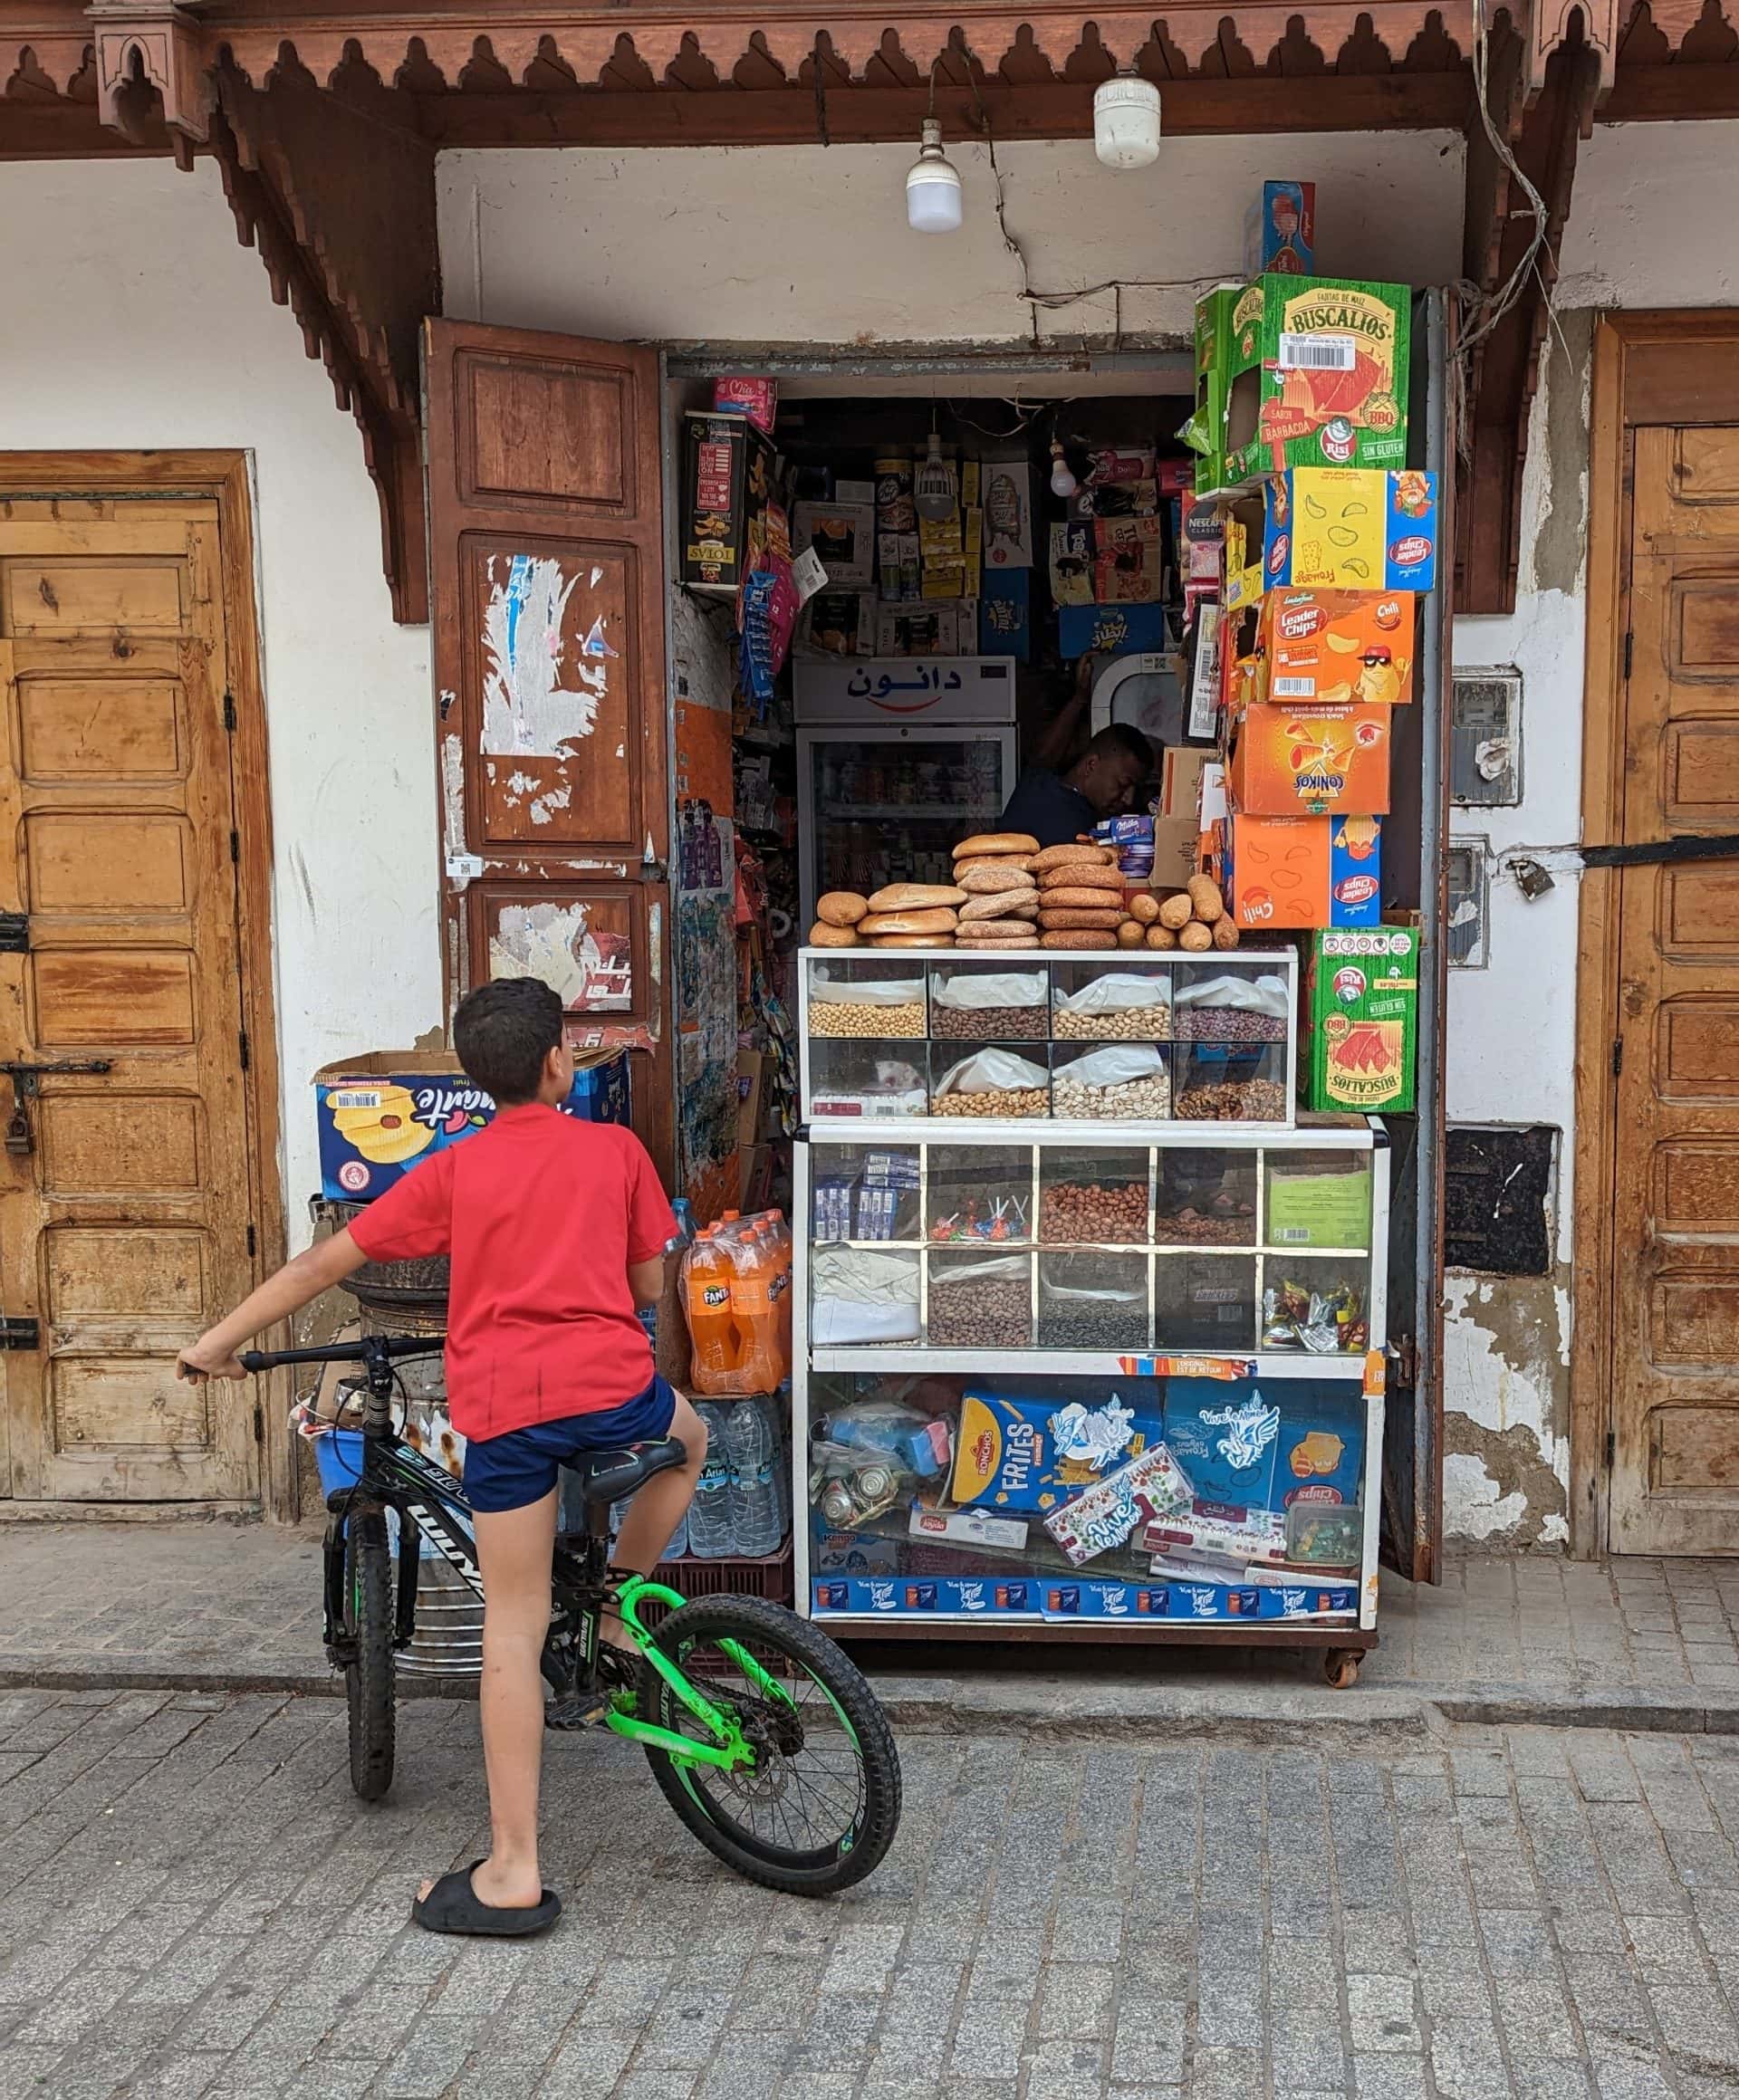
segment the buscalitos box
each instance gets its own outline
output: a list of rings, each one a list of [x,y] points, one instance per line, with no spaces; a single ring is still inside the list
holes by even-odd
[[[1386,814],[1389,807],[1390,710],[1387,705],[1248,706],[1237,723],[1227,778],[1235,811],[1253,816]]]
[[[1225,466],[1234,482],[1309,465],[1398,467],[1406,461],[1411,292],[1403,285],[1268,273],[1244,288],[1232,309],[1233,339],[1225,423]]]
[[[1412,702],[1415,693],[1415,606],[1412,595],[1398,592],[1359,592],[1291,588],[1267,592],[1261,602],[1257,647],[1262,669],[1249,697],[1258,702],[1290,705],[1301,703],[1397,705]]]
[[[1230,820],[1222,875],[1228,907],[1241,930],[1376,927],[1380,924],[1381,818],[1365,815],[1260,817],[1239,814]]]
[[[1418,984],[1419,934],[1416,926],[1380,925],[1373,929],[1320,931],[1308,946],[1302,1016],[1303,1040],[1300,1068],[1301,1089],[1306,1108],[1326,1111],[1408,1112],[1415,1107]]]

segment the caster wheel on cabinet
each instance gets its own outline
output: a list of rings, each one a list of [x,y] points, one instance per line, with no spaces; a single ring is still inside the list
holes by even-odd
[[[1361,1658],[1357,1651],[1331,1649],[1325,1654],[1324,1676],[1330,1687],[1336,1690],[1347,1690],[1357,1683]]]

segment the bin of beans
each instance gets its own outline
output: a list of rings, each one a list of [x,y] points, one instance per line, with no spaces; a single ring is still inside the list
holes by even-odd
[[[950,1064],[937,1076],[932,1090],[931,1113],[936,1116],[976,1118],[1042,1118],[1050,1113],[1049,1075],[1045,1067],[1007,1049],[987,1048]],[[934,1044],[931,1052],[933,1064],[944,1063],[946,1053]]]
[[[836,963],[822,964],[812,961],[809,964],[808,1026],[812,1037],[874,1039],[901,1039],[925,1036],[927,1019],[923,976],[873,977],[861,964]]]
[[[1256,1178],[1253,1156],[1235,1151],[1169,1148],[1159,1155],[1154,1236],[1159,1245],[1249,1246],[1256,1241]]]
[[[1281,973],[1231,971],[1206,967],[1179,973],[1173,990],[1175,1040],[1226,1042],[1285,1042],[1292,1032],[1292,1020],[1287,979]]]
[[[927,1339],[933,1347],[985,1349],[1023,1348],[1032,1345],[1032,1327],[1030,1257],[1016,1255],[983,1256],[931,1255]]]
[[[1039,1347],[1122,1352],[1146,1348],[1148,1338],[1147,1263],[1145,1256],[1082,1254],[1041,1256],[1039,1277]]]
[[[1059,965],[1053,993],[1052,1034],[1062,1040],[1158,1041],[1168,1040],[1173,1032],[1172,985],[1167,972],[1099,971],[1090,964]]]
[[[1258,1122],[1283,1124],[1289,1120],[1290,1108],[1285,1088],[1285,1050],[1282,1044],[1196,1042],[1176,1044],[1173,1052],[1174,1117],[1177,1120],[1200,1122]]]
[[[932,1034],[939,1039],[980,1042],[1043,1040],[1048,1034],[1049,984],[1043,970],[1015,972],[995,967],[955,964],[937,966],[931,973]]]
[[[1047,1244],[1108,1244],[1145,1245],[1148,1242],[1148,1156],[1145,1149],[1072,1151],[1046,1148],[1041,1155],[1040,1239]]]
[[[1056,1063],[1052,1076],[1052,1115],[1063,1120],[1166,1120],[1172,1115],[1172,1088],[1166,1055],[1153,1045],[1113,1044]]]

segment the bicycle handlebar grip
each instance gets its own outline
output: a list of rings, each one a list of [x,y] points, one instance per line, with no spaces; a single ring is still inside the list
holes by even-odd
[[[237,1359],[245,1371],[252,1375],[259,1374],[274,1366],[274,1358],[267,1353],[255,1350],[249,1350],[242,1353]]]

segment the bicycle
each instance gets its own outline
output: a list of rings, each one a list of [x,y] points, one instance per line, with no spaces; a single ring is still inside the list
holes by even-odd
[[[552,1572],[552,1618],[543,1657],[549,1727],[590,1726],[604,1696],[603,1728],[644,1748],[658,1785],[686,1827],[714,1855],[745,1878],[790,1894],[827,1895],[862,1881],[885,1856],[899,1821],[902,1778],[889,1722],[863,1676],[826,1634],[764,1598],[725,1595],[688,1602],[668,1586],[609,1569],[609,1509],[658,1472],[685,1462],[681,1443],[667,1440],[586,1453],[572,1466],[584,1487],[585,1529],[557,1537]],[[440,1352],[441,1337],[369,1337],[340,1345],[242,1354],[245,1370],[357,1361],[366,1372],[359,1480],[329,1494],[324,1557],[324,1640],[330,1661],[346,1675],[351,1786],[363,1799],[380,1799],[391,1787],[395,1758],[395,1657],[414,1637],[420,1540],[427,1539],[480,1599],[484,1593],[463,1489],[448,1472],[399,1437],[391,1420],[398,1360]],[[639,1652],[635,1661],[600,1639],[600,1617],[606,1608],[620,1618]],[[396,1571],[387,1512],[398,1512]],[[643,1616],[649,1606],[668,1613],[653,1627]],[[813,1810],[824,1818],[821,1828],[795,1820]]]

